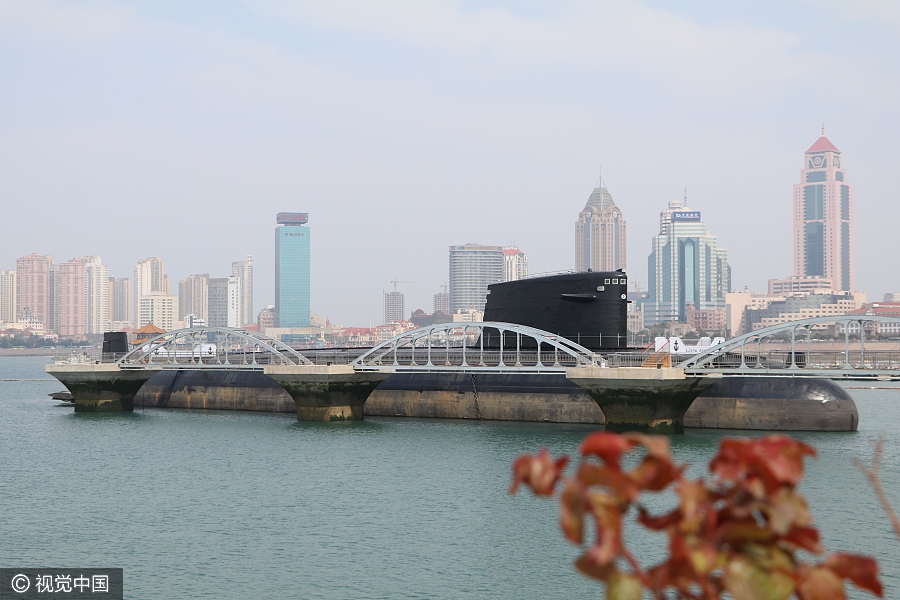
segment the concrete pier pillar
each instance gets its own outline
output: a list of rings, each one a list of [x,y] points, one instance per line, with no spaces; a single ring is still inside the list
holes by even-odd
[[[110,412],[133,411],[134,396],[140,389],[158,370],[121,370],[117,364],[51,364],[45,366],[45,371],[60,381],[72,393],[76,412]]]
[[[356,372],[348,365],[316,366],[299,365],[293,366],[267,365],[264,372],[282,386],[294,400],[297,407],[297,417],[299,421],[335,421],[360,420],[364,418],[363,407],[370,394],[391,373],[383,372]]]
[[[696,376],[685,376],[684,369],[672,368],[622,368],[578,367],[567,369],[567,378],[586,390],[603,411],[606,421],[606,429],[610,431],[637,431],[662,434],[675,434],[684,432],[684,415],[696,397],[721,376],[716,375],[700,377]]]

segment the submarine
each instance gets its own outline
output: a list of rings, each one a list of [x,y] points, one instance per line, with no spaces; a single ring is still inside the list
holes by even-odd
[[[483,373],[399,373],[391,375],[371,394],[364,407],[365,416],[473,419],[602,424],[605,420],[601,409],[585,390],[558,373],[527,374]],[[484,320],[522,324],[560,335],[596,353],[641,352],[627,346],[627,276],[624,270],[571,272],[492,284],[488,288]],[[858,426],[858,413],[853,399],[836,383],[826,379],[757,376],[751,377],[727,376],[700,394],[685,415],[685,427],[795,431],[855,431]],[[154,376],[135,397],[135,406],[294,412],[296,407],[288,394],[265,374],[253,372],[239,373],[207,371],[165,371]],[[485,331],[486,346],[500,341]]]

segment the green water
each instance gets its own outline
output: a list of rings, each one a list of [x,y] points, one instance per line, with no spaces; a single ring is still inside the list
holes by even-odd
[[[64,388],[43,373],[44,358],[0,358],[0,567],[124,567],[126,598],[555,598],[600,597],[600,588],[571,569],[578,549],[564,542],[557,527],[557,504],[525,495],[507,496],[511,463],[518,454],[547,446],[553,453],[572,452],[592,426],[374,418],[358,423],[297,423],[292,415],[204,411],[148,410],[124,414],[77,414],[49,399],[47,394]],[[852,458],[868,459],[880,431],[889,435],[882,475],[889,494],[900,507],[900,389],[892,390],[851,390],[860,412],[860,432],[798,435],[819,449],[803,487],[827,547],[875,555],[881,563],[887,598],[900,598],[900,545]],[[691,430],[672,439],[676,457],[703,471],[724,431]],[[651,535],[629,536],[639,557],[660,557],[662,539]]]

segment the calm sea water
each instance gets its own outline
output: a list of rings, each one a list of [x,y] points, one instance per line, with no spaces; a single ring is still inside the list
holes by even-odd
[[[64,388],[43,373],[44,358],[0,358],[0,567],[124,567],[127,598],[554,598],[597,597],[601,590],[570,567],[579,550],[563,541],[557,525],[557,504],[526,495],[507,496],[511,463],[518,454],[547,446],[554,453],[573,453],[591,426],[374,418],[358,423],[299,424],[292,415],[178,410],[139,410],[128,414],[86,415],[58,405],[46,395]],[[860,432],[798,435],[819,449],[803,487],[827,547],[871,554],[879,559],[888,598],[900,598],[900,545],[852,457],[868,460],[880,431],[888,435],[882,475],[887,491],[900,508],[900,389],[853,389],[860,413]],[[673,438],[674,454],[700,474],[726,432],[694,430]],[[633,538],[637,556],[659,557],[661,538],[649,534]]]

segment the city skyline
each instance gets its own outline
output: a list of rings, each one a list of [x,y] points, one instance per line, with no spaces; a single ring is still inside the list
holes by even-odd
[[[769,278],[768,296],[833,289],[853,292],[853,187],[846,178],[840,151],[824,134],[824,124],[821,135],[805,154],[800,184],[794,184],[794,275],[786,279]],[[686,188],[683,200],[672,200],[660,215],[660,228],[648,260],[648,298],[636,297],[646,326],[669,321],[690,322],[692,310],[697,314],[725,309],[725,294],[734,291],[727,252],[701,220],[701,213],[688,208]],[[81,257],[56,265],[51,257],[34,254],[17,259],[17,272],[4,271],[3,294],[13,289],[18,303],[24,308],[20,317],[39,320],[31,306],[47,314],[45,327],[65,336],[101,333],[114,328],[119,281],[128,281],[108,276],[108,268],[98,256]],[[237,327],[257,321],[249,317],[244,298],[253,298],[253,258],[249,254],[243,261],[232,261],[232,277],[210,279],[208,274],[193,275],[178,283],[178,297],[169,297],[169,282],[162,257],[140,259],[134,269],[135,301],[140,306],[133,324],[138,327],[147,324],[144,304],[155,306],[165,296],[173,309],[164,320],[170,326],[190,315],[214,327]],[[450,310],[483,310],[483,295],[491,282],[528,277],[528,258],[519,248],[470,244],[450,246]],[[604,237],[606,247],[625,238],[623,217],[600,178],[576,224],[576,257],[584,271],[588,260],[613,260],[620,252],[598,252],[592,237]],[[289,295],[308,298],[311,249],[307,213],[277,213],[275,253],[278,262],[286,265],[282,276],[295,288]],[[413,282],[393,280],[395,291],[383,296],[383,323],[406,320],[405,295],[395,289],[397,284]],[[38,301],[41,277],[45,277],[51,298],[50,306],[43,309]],[[9,313],[9,297],[0,294],[0,306]],[[612,235],[593,224],[616,227]],[[301,299],[312,317],[308,299]],[[17,290],[18,279],[26,284]],[[291,327],[307,327],[299,322]]]
[[[17,257],[36,252],[64,261],[74,256],[101,256],[114,277],[129,277],[138,258],[162,255],[172,285],[193,273],[218,270],[246,253],[255,256],[255,310],[273,302],[274,271],[269,215],[283,209],[316,214],[316,258],[311,283],[313,310],[347,324],[380,321],[383,283],[394,277],[417,282],[406,289],[408,307],[426,309],[443,280],[446,247],[464,240],[513,240],[528,252],[533,273],[572,268],[572,223],[601,164],[628,221],[628,268],[640,283],[647,241],[655,232],[659,207],[688,184],[692,203],[730,252],[735,288],[765,289],[767,279],[792,273],[792,187],[797,181],[798,156],[818,133],[824,116],[829,139],[853,161],[856,286],[873,298],[900,289],[900,274],[884,273],[878,257],[900,250],[892,225],[900,216],[893,200],[889,143],[900,131],[893,109],[900,97],[898,14],[882,7],[821,3],[691,4],[625,1],[608,6],[561,2],[550,5],[425,3],[414,20],[392,4],[371,14],[337,1],[326,6],[278,6],[233,2],[208,15],[180,6],[4,3],[0,23],[8,50],[0,59],[6,92],[1,99],[0,152],[7,167],[0,189],[8,229],[0,242],[0,269],[11,270]],[[457,227],[429,226],[431,214],[464,219]],[[842,86],[817,86],[824,72],[840,72]],[[383,252],[404,261],[367,261],[376,242]],[[346,280],[367,294],[362,298],[342,291]],[[595,35],[589,23],[604,22],[604,35]]]

